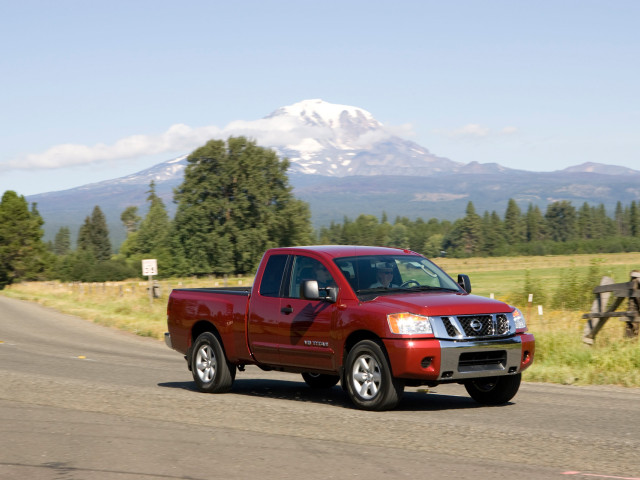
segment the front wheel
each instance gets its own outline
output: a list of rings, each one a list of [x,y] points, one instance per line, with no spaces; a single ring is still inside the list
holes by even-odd
[[[476,402],[488,405],[497,405],[506,403],[512,399],[516,394],[519,388],[521,381],[521,372],[516,375],[485,378],[481,378],[467,381],[464,385],[468,393]]]
[[[198,336],[192,348],[191,367],[193,378],[199,390],[208,393],[222,393],[230,390],[235,377],[235,366],[228,363],[222,347],[218,339],[213,333],[205,332]]]
[[[357,407],[367,410],[385,410],[394,408],[398,403],[405,387],[403,382],[393,377],[389,363],[380,345],[372,340],[363,340],[354,346],[347,356],[345,367],[344,381],[346,382],[346,391],[352,401]]]

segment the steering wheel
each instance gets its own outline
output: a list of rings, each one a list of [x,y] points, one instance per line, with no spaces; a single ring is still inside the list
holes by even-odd
[[[419,286],[421,285],[418,281],[413,279],[410,279],[401,284],[400,288],[404,288],[407,287],[412,284],[416,284],[414,285]]]

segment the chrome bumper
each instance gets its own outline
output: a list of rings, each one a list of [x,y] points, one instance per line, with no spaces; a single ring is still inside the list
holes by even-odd
[[[441,353],[441,367],[438,380],[460,380],[470,378],[511,375],[519,373],[522,359],[522,346],[520,337],[511,337],[499,341],[495,339],[484,341],[461,342],[451,341],[440,341]]]
[[[171,336],[169,332],[165,332],[164,335],[164,339],[165,343],[169,348],[173,349],[171,340]]]

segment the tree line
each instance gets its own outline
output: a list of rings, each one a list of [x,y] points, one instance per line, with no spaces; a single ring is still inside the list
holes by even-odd
[[[312,244],[384,245],[410,249],[432,257],[444,255],[456,257],[640,251],[640,206],[635,201],[624,207],[619,201],[612,218],[607,215],[604,205],[575,207],[568,201],[553,202],[544,213],[532,203],[524,212],[511,198],[503,215],[493,212],[476,213],[473,203],[469,201],[464,217],[454,221],[398,217],[391,223],[384,212],[381,217],[363,214],[354,219],[344,218],[342,223],[335,222],[314,232],[311,226],[309,205],[293,196],[287,175],[289,161],[243,137],[231,137],[226,141],[212,140],[189,155],[183,182],[174,192],[177,213],[172,220],[152,181],[147,194],[148,211],[142,219],[136,206],[127,207],[120,216],[128,236],[117,253],[113,253],[105,217],[99,206],[95,206],[80,228],[74,250],[69,228],[63,226],[49,244],[42,243],[43,221],[35,204],[29,206],[24,197],[12,191],[5,192],[0,203],[0,288],[17,281],[51,279],[67,281],[96,281],[119,280],[140,276],[142,258],[157,258],[160,277],[253,273],[265,250],[272,247]]]
[[[495,211],[478,214],[472,202],[468,203],[464,217],[454,221],[432,219],[425,221],[420,218],[413,220],[398,216],[391,224],[384,213],[380,219],[372,215],[361,215],[354,220],[345,217],[342,223],[331,222],[330,226],[321,228],[317,235],[320,243],[331,243],[365,245],[369,244],[386,245],[410,249],[432,257],[445,255],[453,257],[566,254],[575,253],[608,253],[632,251],[640,251],[640,205],[634,201],[625,207],[618,201],[613,218],[609,217],[603,204],[591,206],[586,202],[578,209],[568,201],[559,201],[549,204],[544,215],[538,206],[530,204],[524,212],[514,199],[508,199],[506,210],[502,216]]]

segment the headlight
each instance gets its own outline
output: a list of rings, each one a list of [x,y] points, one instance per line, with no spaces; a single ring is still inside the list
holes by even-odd
[[[434,332],[429,317],[408,313],[398,313],[386,315],[391,333],[397,334],[406,335],[431,334]]]
[[[525,317],[519,309],[515,308],[513,312],[512,312],[515,325],[516,329],[518,330],[525,329],[527,328],[526,323]]]

